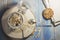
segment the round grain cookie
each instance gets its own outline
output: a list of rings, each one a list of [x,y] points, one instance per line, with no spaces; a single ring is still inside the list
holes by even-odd
[[[46,8],[43,12],[43,17],[46,19],[51,19],[53,17],[54,13],[52,9],[50,8]]]

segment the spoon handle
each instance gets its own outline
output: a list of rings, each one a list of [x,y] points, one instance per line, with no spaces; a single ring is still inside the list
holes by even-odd
[[[49,0],[42,0],[43,4],[44,4],[45,8],[49,8]]]

